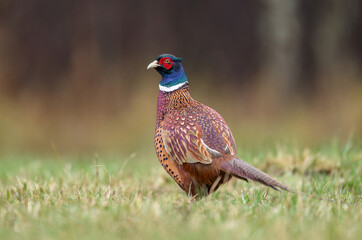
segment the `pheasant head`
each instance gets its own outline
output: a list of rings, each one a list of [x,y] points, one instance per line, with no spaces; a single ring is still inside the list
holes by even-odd
[[[187,84],[188,84],[188,80],[182,65],[182,58],[175,57],[174,55],[168,54],[163,54],[159,56],[155,60],[148,65],[147,69],[154,68],[157,72],[161,74],[162,78],[159,85],[159,89],[164,92],[171,92],[176,90],[182,87]]]

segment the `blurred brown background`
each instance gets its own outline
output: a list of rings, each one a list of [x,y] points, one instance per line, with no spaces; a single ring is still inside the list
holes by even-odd
[[[146,65],[162,53],[171,53],[181,57],[191,85],[191,94],[198,100],[216,109],[230,125],[239,146],[259,144],[266,142],[295,141],[304,145],[320,144],[335,137],[343,140],[352,134],[356,140],[361,140],[362,131],[362,2],[358,0],[327,0],[317,1],[307,0],[187,1],[110,0],[106,1],[84,0],[0,0],[0,149],[1,153],[22,152],[58,152],[63,153],[124,152],[128,153],[152,149],[159,76],[155,71],[146,71]]]

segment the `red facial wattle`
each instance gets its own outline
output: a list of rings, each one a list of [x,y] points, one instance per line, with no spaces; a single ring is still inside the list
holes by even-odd
[[[161,58],[158,63],[158,64],[163,66],[165,69],[169,70],[171,69],[174,62],[169,58],[167,57],[163,58]]]

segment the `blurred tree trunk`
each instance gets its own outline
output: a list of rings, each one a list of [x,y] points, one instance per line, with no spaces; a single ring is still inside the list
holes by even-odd
[[[352,35],[353,30],[357,28],[358,22],[359,9],[361,5],[359,0],[351,0],[345,1],[335,0],[321,1],[305,0],[300,2],[300,21],[303,29],[301,47],[301,71],[299,77],[299,83],[297,87],[303,89],[306,96],[313,94],[318,88],[331,85],[333,81],[339,81],[346,76],[341,76],[341,73],[346,74],[354,74],[359,66],[352,66],[360,61],[355,61],[355,54],[354,49],[356,49],[360,43],[353,45],[350,40],[353,36]],[[352,59],[353,64],[347,60]]]
[[[354,0],[343,1],[337,0],[329,0],[324,2],[317,17],[313,41],[315,57],[315,64],[318,71],[317,76],[314,76],[320,81],[315,81],[318,87],[329,86],[337,81],[340,82],[340,78],[346,78],[345,74],[354,74],[355,69],[359,67],[353,65],[352,61],[348,60],[356,53],[351,48],[349,39],[352,37],[352,29],[357,25],[358,5],[361,5],[359,0]]]
[[[297,85],[300,64],[299,59],[300,33],[300,28],[297,17],[298,7],[298,2],[289,0],[264,0],[265,6],[261,21],[261,32],[260,32],[265,54],[264,63],[264,70],[266,73],[266,84],[274,90],[278,95],[287,97]]]

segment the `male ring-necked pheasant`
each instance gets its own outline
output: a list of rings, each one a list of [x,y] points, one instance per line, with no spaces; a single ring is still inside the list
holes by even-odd
[[[181,63],[182,59],[169,54],[163,54],[148,65],[147,69],[153,68],[162,75],[162,79],[159,84],[159,91],[157,107],[157,116],[155,134],[155,147],[158,158],[163,167],[168,173],[185,192],[192,196],[203,197],[217,190],[220,185],[229,181],[232,176],[247,181],[248,179],[259,182],[276,190],[282,189],[288,191],[290,190],[287,186],[275,180],[263,172],[236,157],[236,148],[233,136],[229,128],[222,117],[213,109],[195,100],[190,96],[188,80]]]

